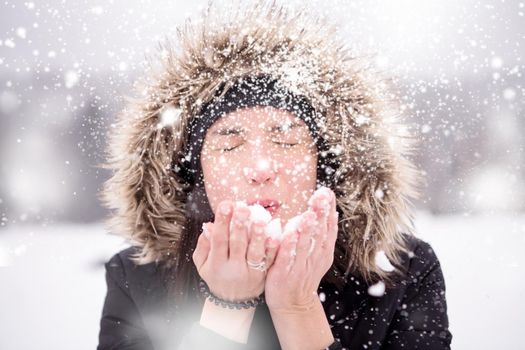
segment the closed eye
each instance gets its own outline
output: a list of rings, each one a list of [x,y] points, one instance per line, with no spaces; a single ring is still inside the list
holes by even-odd
[[[298,144],[299,143],[288,143],[274,142],[274,143],[282,146],[286,148],[292,147]]]
[[[298,145],[298,143],[287,143],[277,142],[273,142],[273,143],[281,146],[284,148],[288,148],[292,147],[296,145]],[[229,148],[224,148],[220,150],[223,152],[228,152],[232,151],[242,145],[243,144],[239,144],[239,145]]]
[[[239,145],[229,148],[224,148],[220,150],[223,152],[228,152],[233,150],[239,147],[241,145]]]

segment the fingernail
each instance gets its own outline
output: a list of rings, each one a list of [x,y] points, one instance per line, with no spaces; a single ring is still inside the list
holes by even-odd
[[[219,206],[219,211],[222,215],[227,216],[231,213],[231,204],[226,202],[227,203],[221,203]]]

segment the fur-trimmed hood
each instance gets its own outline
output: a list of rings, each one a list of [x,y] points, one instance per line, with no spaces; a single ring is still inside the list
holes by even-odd
[[[376,252],[383,250],[394,265],[400,263],[401,253],[408,251],[403,233],[413,234],[413,215],[410,202],[418,194],[419,173],[407,157],[413,149],[414,140],[407,135],[407,127],[400,122],[396,97],[387,91],[387,82],[374,76],[369,63],[357,58],[346,48],[331,25],[302,11],[287,10],[272,3],[259,2],[255,5],[218,10],[212,6],[206,10],[201,20],[194,23],[188,22],[179,30],[176,40],[168,40],[160,46],[159,54],[151,62],[151,69],[137,87],[138,97],[130,100],[111,133],[108,167],[113,170],[113,176],[106,182],[102,195],[107,206],[113,210],[112,224],[114,232],[129,239],[141,251],[135,260],[139,264],[157,261],[169,262],[174,257],[185,222],[185,206],[188,186],[176,172],[185,144],[187,126],[203,105],[211,100],[220,88],[226,90],[240,77],[265,74],[274,77],[289,90],[307,98],[315,110],[323,136],[331,147],[329,151],[339,164],[333,175],[340,219],[337,255],[346,262],[346,271],[358,271],[367,281],[389,278],[375,263]]]

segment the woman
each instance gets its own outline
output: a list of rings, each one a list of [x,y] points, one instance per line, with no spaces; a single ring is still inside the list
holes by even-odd
[[[225,11],[230,18],[219,18],[217,10],[210,8],[199,25],[188,25],[180,32],[178,45],[168,44],[161,49],[161,70],[141,87],[142,98],[129,102],[112,134],[110,167],[115,171],[104,187],[104,199],[114,211],[115,230],[129,239],[134,246],[114,255],[106,265],[107,294],[102,315],[98,349],[365,349],[449,349],[452,336],[448,329],[444,281],[439,262],[430,245],[414,237],[409,199],[415,197],[419,175],[407,157],[413,141],[405,134],[406,128],[397,121],[392,97],[381,90],[386,83],[374,80],[338,41],[328,25],[307,15],[260,3],[252,7]],[[257,204],[267,208],[267,215]]]

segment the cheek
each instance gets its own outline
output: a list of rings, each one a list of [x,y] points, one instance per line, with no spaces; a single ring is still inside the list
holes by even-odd
[[[235,198],[235,185],[239,180],[239,172],[235,171],[236,167],[232,165],[231,161],[226,162],[225,156],[218,156],[216,157],[206,157],[202,159],[201,163],[203,171],[205,189],[210,205],[214,211],[219,202],[226,199],[231,199]]]
[[[301,157],[297,156],[294,160],[287,160],[283,162],[283,170],[282,174],[283,182],[282,186],[289,195],[288,201],[290,208],[290,215],[295,215],[306,210],[308,200],[315,190],[317,173],[316,169],[317,159],[311,156]],[[300,162],[296,160],[301,159]]]
[[[282,172],[287,181],[286,185],[300,188],[309,187],[315,187],[316,179],[316,165],[317,161],[316,157],[308,155],[309,156],[298,156],[294,157],[288,157],[281,160],[281,163],[283,170]]]

